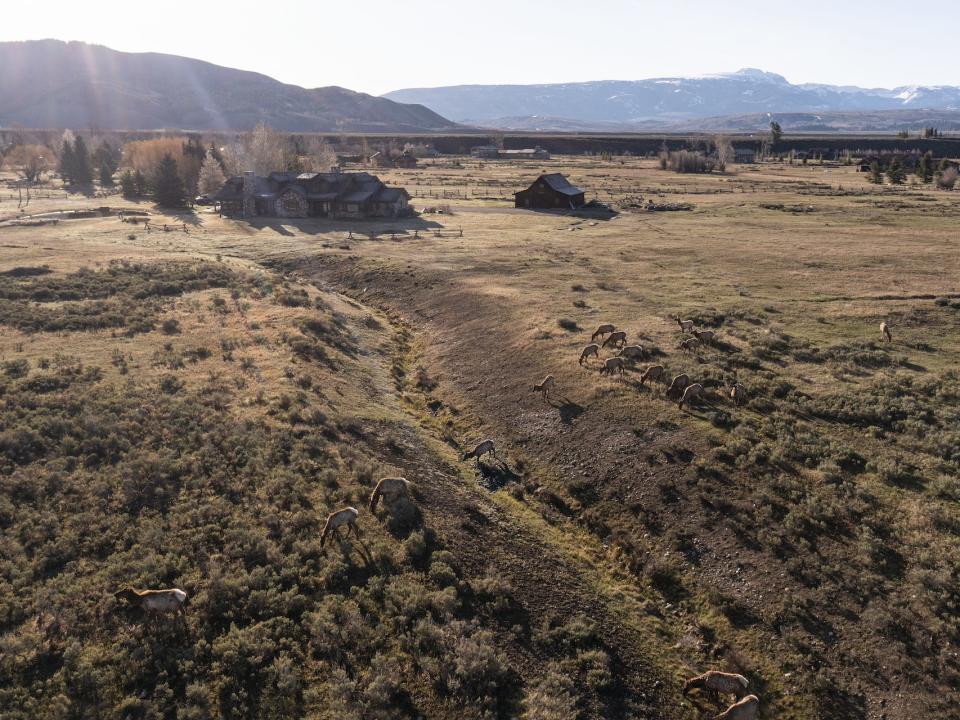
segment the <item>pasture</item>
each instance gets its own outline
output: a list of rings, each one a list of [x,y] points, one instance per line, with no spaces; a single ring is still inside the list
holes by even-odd
[[[684,680],[713,668],[743,674],[765,718],[954,717],[960,680],[960,373],[960,259],[956,194],[923,187],[877,188],[851,166],[765,164],[733,166],[724,175],[677,175],[638,158],[561,157],[542,163],[442,159],[416,170],[378,171],[383,181],[409,189],[414,207],[443,207],[445,212],[396,221],[232,220],[205,209],[177,215],[139,204],[152,214],[151,231],[106,216],[15,228],[16,204],[0,194],[1,481],[4,568],[0,578],[0,704],[37,716],[94,708],[109,716],[443,717],[700,718],[723,710],[706,697],[681,695]],[[610,220],[514,209],[505,198],[543,172],[558,172],[621,213]],[[193,598],[182,627],[151,627],[111,598],[125,585],[184,588]],[[609,348],[580,365],[580,352],[602,323],[612,323],[645,352],[620,375],[599,373]],[[369,513],[366,499],[378,478],[401,474],[412,483],[410,503]],[[360,537],[319,545],[326,514],[349,504],[360,509]],[[31,214],[134,202],[71,196],[36,199]],[[682,372],[705,388],[701,397],[683,408],[665,394],[670,378]],[[715,333],[714,340],[684,351],[678,317]],[[504,461],[459,462],[483,438],[493,438]],[[647,212],[649,202],[693,204],[690,211]],[[641,369],[664,365],[664,379],[639,383]],[[547,398],[532,388],[550,373],[556,381]],[[728,397],[734,381],[747,390],[738,407]]]

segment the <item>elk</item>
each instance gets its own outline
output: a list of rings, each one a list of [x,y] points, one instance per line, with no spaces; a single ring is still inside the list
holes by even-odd
[[[640,381],[641,387],[648,380],[652,381],[661,379],[665,371],[664,367],[661,365],[650,365],[641,373]]]
[[[755,720],[759,710],[759,701],[756,695],[748,695],[737,702],[731,705],[723,712],[715,716],[712,720]]]
[[[694,330],[693,335],[701,342],[705,344],[712,343],[715,337],[714,331],[710,330]]]
[[[545,377],[540,383],[533,386],[533,391],[539,391],[544,399],[548,399],[549,397],[550,390],[554,388],[556,384],[555,377],[551,374]]]
[[[608,374],[619,373],[622,377],[624,369],[624,362],[623,358],[614,356],[605,360],[604,365],[600,370],[600,374]]]
[[[485,454],[490,454],[495,458],[499,460],[495,447],[494,441],[491,439],[486,439],[475,446],[473,450],[467,452],[462,456],[461,461],[465,461],[471,458],[475,458],[476,462],[479,463],[480,457]]]
[[[587,359],[591,356],[598,357],[600,346],[596,344],[590,344],[583,348],[579,360],[579,364],[582,366]]]
[[[679,406],[682,410],[684,404],[690,404],[695,398],[699,397],[703,390],[702,384],[698,383],[694,383],[687,386],[684,390],[679,402]]]
[[[642,346],[638,345],[623,346],[618,352],[617,356],[627,359],[633,359],[642,358],[645,354]]]
[[[626,344],[626,331],[615,331],[610,333],[610,334],[603,343],[601,347],[606,347],[612,345],[620,347]]]
[[[179,615],[185,615],[185,609],[188,604],[188,594],[179,588],[156,590],[136,590],[131,587],[127,587],[114,593],[114,598],[122,599],[151,613],[173,613]]]
[[[347,525],[347,537],[352,529],[359,537],[360,531],[356,524],[359,513],[354,507],[347,507],[329,514],[326,520],[321,536],[321,547],[325,544],[327,537],[331,534],[335,535],[338,540],[340,539],[339,530],[343,525]]]
[[[710,693],[716,702],[719,698],[719,693],[732,694],[738,699],[742,698],[746,694],[749,684],[748,680],[743,675],[711,670],[685,681],[683,694],[688,695],[693,689],[703,689]]]
[[[679,345],[680,349],[685,351],[692,350],[696,349],[700,344],[699,339],[695,337],[691,337],[681,341]]]
[[[404,477],[386,477],[379,480],[374,490],[371,495],[369,505],[371,512],[374,512],[381,497],[383,497],[385,504],[391,505],[400,497],[409,493],[409,483]]]
[[[615,331],[615,325],[609,323],[605,323],[600,325],[592,335],[591,338],[591,342],[595,341],[598,336],[602,336]]]
[[[746,397],[746,388],[741,383],[737,382],[730,388],[729,395],[734,403],[735,407],[739,407],[739,405]]]
[[[682,320],[679,318],[677,318],[677,322],[682,331],[686,333],[690,333],[694,328],[694,321],[690,320]]]
[[[889,326],[885,321],[880,323],[880,329],[881,333],[884,337],[888,343],[892,341],[892,337]]]
[[[675,394],[680,395],[690,383],[689,377],[686,373],[682,373],[674,377],[670,385],[667,390],[667,396],[671,398]]]

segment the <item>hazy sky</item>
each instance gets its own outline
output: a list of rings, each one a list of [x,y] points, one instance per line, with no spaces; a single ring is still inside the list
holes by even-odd
[[[376,94],[399,88],[472,83],[534,83],[709,74],[752,66],[779,73],[791,81],[890,87],[911,84],[960,84],[960,61],[950,34],[960,21],[960,2],[917,3],[900,0],[658,0],[493,0],[466,2],[459,0],[357,0],[195,1],[169,0],[148,4],[130,0],[47,0],[39,5],[19,5],[17,22],[0,22],[0,41],[51,38],[92,42],[125,51],[154,51],[189,56],[232,67],[258,71],[286,82],[309,87],[336,85]]]

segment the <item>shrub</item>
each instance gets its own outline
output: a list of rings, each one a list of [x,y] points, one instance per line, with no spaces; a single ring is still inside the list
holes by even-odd
[[[581,329],[575,320],[570,319],[566,318],[562,318],[558,320],[558,326],[563,329],[569,332],[575,332]]]

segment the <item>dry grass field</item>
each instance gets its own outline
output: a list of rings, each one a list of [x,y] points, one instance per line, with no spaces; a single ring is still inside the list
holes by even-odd
[[[701,718],[723,710],[706,696],[681,696],[683,679],[713,667],[745,674],[766,718],[960,718],[960,373],[960,205],[952,192],[870,186],[854,167],[764,164],[710,176],[676,175],[641,159],[560,158],[547,162],[482,163],[464,158],[379,175],[412,191],[416,208],[445,206],[450,212],[391,222],[222,219],[211,211],[167,216],[150,205],[152,231],[108,217],[15,227],[16,203],[0,196],[0,461],[2,542],[0,582],[0,703],[14,717],[359,717]],[[543,172],[558,172],[622,212],[611,220],[513,209],[505,198]],[[152,627],[116,604],[109,592],[125,584],[182,587],[195,598],[183,628]],[[576,361],[597,325],[622,327],[647,356],[618,379]],[[661,381],[640,385],[638,370],[651,362],[704,384],[704,397],[682,410]],[[376,477],[402,473],[414,486],[411,502],[373,516],[364,504]],[[347,503],[360,509],[361,538],[319,547],[325,514]],[[505,462],[460,463],[459,455],[485,437],[494,438]],[[684,352],[678,316],[716,333],[715,342]],[[107,203],[74,197],[34,201],[27,211],[37,215]],[[690,211],[649,212],[650,201],[693,203]],[[550,372],[558,385],[546,401],[531,387]],[[725,389],[735,381],[746,387],[747,401],[735,407]],[[892,344],[880,337],[880,321],[890,324]]]

